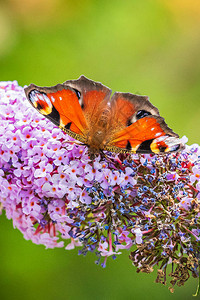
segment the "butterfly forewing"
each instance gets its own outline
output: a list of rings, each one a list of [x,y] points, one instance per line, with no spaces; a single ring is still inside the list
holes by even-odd
[[[56,125],[66,132],[70,135],[80,140],[84,139],[84,135],[87,130],[88,126],[87,122],[84,115],[79,103],[77,95],[75,91],[69,87],[59,84],[55,86],[50,88],[46,87],[42,88],[32,84],[24,90],[29,101],[39,112],[50,120]]]

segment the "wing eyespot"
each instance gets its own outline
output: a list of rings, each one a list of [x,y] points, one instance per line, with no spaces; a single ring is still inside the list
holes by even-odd
[[[153,115],[151,113],[145,110],[139,110],[136,115],[137,120],[138,120],[145,117],[149,115]]]
[[[74,89],[75,92],[77,96],[78,100],[80,100],[81,96],[80,90],[79,92],[77,89]]]
[[[167,150],[167,146],[161,146],[160,148],[159,146],[159,150],[161,153],[165,152],[166,148]]]
[[[130,118],[127,122],[127,126],[129,126],[133,124],[133,123]]]
[[[28,98],[29,100],[34,107],[40,112],[45,115],[47,115],[51,113],[53,109],[53,106],[51,102],[46,93],[42,92],[40,92],[37,90],[33,90],[29,93]]]
[[[84,109],[84,105],[83,100],[81,96],[81,92],[76,89],[74,89],[74,90],[76,94],[80,105],[82,109]]]

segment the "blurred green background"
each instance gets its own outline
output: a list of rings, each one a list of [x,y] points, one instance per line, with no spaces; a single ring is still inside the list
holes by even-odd
[[[170,127],[181,136],[186,135],[189,139],[188,144],[200,142],[200,124],[199,120],[200,112],[199,98],[200,94],[200,0],[130,0],[126,1],[112,0],[108,1],[86,0],[6,0],[0,2],[0,80],[16,80],[22,86],[32,83],[39,85],[54,85],[70,79],[76,79],[82,74],[94,80],[99,81],[116,91],[130,92],[148,95],[153,104],[158,107]],[[154,283],[156,274],[137,274],[129,259],[127,250],[114,261],[110,257],[105,270],[95,264],[95,255],[77,256],[77,250],[69,251],[62,249],[48,250],[24,240],[20,232],[13,229],[12,223],[3,214],[0,219],[0,262],[0,299],[46,299],[50,300],[59,299],[162,299],[192,299],[198,282],[192,278],[183,288],[176,288],[175,293],[171,294],[166,287]]]

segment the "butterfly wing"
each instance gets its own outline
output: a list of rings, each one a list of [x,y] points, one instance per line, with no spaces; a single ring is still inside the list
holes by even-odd
[[[101,84],[88,79],[82,76],[77,80],[66,81],[64,84],[59,84],[52,87],[40,87],[32,84],[25,89],[26,97],[35,109],[72,137],[84,143],[87,141],[87,136],[91,129],[92,125],[91,119],[95,123],[100,106],[103,107],[107,104],[108,99],[110,98],[111,90]]]
[[[146,96],[140,96],[127,93],[115,93],[111,100],[111,105],[113,113],[113,122],[120,125],[120,127],[115,125],[116,130],[109,141],[106,147],[106,150],[116,152],[151,153],[156,153],[176,151],[184,147],[178,137],[178,135],[171,130],[160,115],[158,109],[151,104]]]

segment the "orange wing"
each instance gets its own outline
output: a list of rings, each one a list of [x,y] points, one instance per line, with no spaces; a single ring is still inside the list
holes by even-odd
[[[26,97],[36,110],[46,117],[68,134],[78,140],[85,142],[87,134],[92,125],[91,119],[94,123],[99,113],[99,109],[106,106],[111,93],[111,90],[99,83],[94,82],[82,76],[77,80],[67,81],[63,84],[59,84],[52,87],[40,87],[32,84],[25,89]]]
[[[119,129],[113,134],[106,147],[107,150],[116,152],[155,153],[175,151],[183,147],[182,142],[178,139],[178,135],[171,130],[160,115],[158,109],[151,104],[146,96],[140,96],[127,93],[115,93],[111,100],[111,105],[113,112],[113,123],[121,125],[119,126],[114,126]]]

